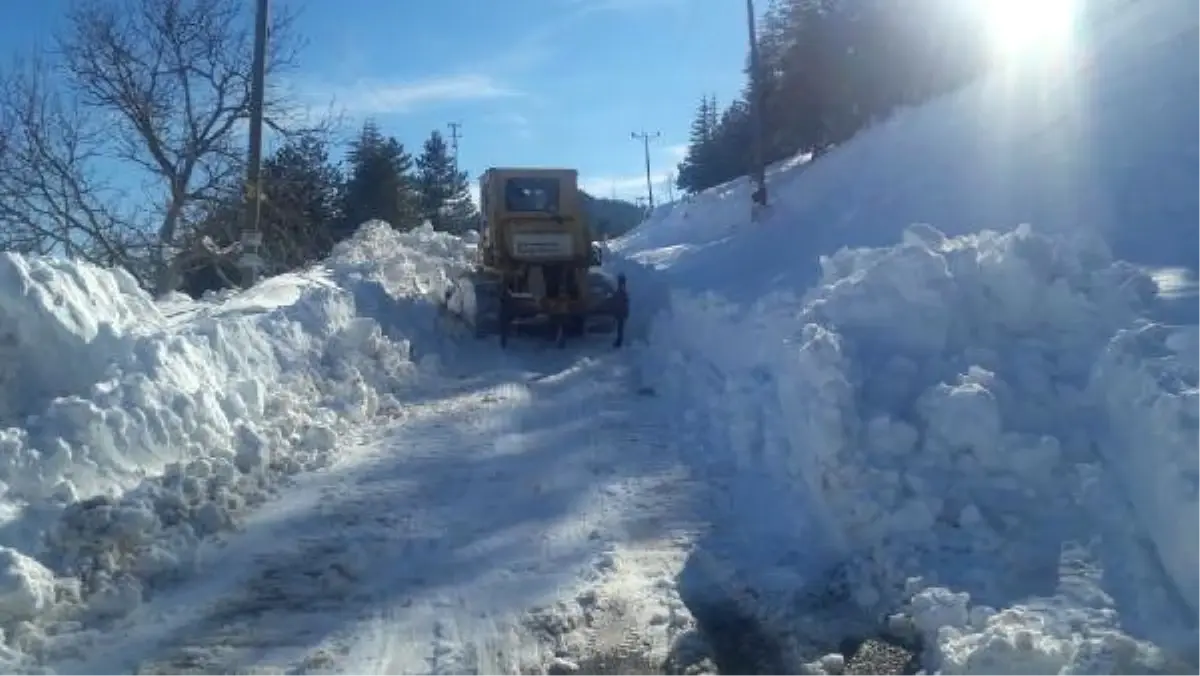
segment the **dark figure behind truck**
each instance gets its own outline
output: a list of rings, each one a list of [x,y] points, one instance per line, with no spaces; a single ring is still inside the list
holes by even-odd
[[[613,295],[613,299],[616,322],[616,336],[613,345],[614,348],[620,348],[623,344],[625,324],[628,317],[629,307],[629,300],[626,288],[626,277],[623,272],[617,275],[617,287]]]

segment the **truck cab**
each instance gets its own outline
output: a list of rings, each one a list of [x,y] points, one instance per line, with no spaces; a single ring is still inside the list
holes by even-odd
[[[591,248],[592,240],[578,193],[578,175],[576,169],[522,168],[490,168],[480,177],[481,212],[483,220],[481,248],[485,266],[498,267],[561,264],[570,266],[587,265],[592,257]]]

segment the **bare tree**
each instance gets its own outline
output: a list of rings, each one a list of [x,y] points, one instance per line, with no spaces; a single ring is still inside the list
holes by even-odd
[[[137,242],[148,259],[143,277],[158,293],[169,291],[176,282],[171,263],[182,245],[203,240],[180,233],[197,218],[201,204],[221,197],[222,189],[239,180],[245,161],[245,123],[249,116],[253,31],[252,4],[233,0],[75,0],[68,12],[66,30],[57,38],[62,80],[57,91],[44,68],[8,77],[9,85],[0,98],[0,110],[37,113],[11,116],[24,134],[26,153],[0,163],[0,219],[16,223],[66,223],[89,238],[107,242],[115,232],[125,233],[121,251],[132,251],[130,241]],[[267,66],[269,84],[265,105],[267,124],[276,131],[287,133],[279,121],[295,113],[273,75],[294,66],[300,43],[290,35],[294,15],[278,12],[272,17]],[[33,172],[36,195],[63,183],[74,197],[52,213],[17,199],[2,184],[30,164],[46,170]],[[120,173],[127,191],[103,190],[95,181],[103,166]],[[115,205],[137,203],[144,214],[148,202],[158,208],[153,219],[138,223],[134,211],[120,212]],[[144,192],[139,201],[129,194],[137,176]],[[129,266],[135,262],[117,257],[113,261]],[[59,174],[69,175],[72,180],[55,182]]]
[[[131,248],[141,237],[131,218],[119,211],[122,196],[105,177],[102,158],[98,151],[104,144],[104,129],[88,122],[86,113],[53,88],[49,69],[41,59],[18,61],[0,81],[0,246],[18,252],[46,254],[56,250],[100,264],[130,265]]]

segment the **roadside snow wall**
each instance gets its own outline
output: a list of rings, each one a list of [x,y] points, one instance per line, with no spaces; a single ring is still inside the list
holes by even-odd
[[[770,530],[761,547],[847,561],[854,598],[866,611],[893,609],[909,600],[914,622],[933,647],[928,665],[951,672],[1024,669],[1053,673],[1063,669],[1144,669],[1162,659],[1156,648],[1127,639],[1117,629],[1152,640],[1195,661],[1197,590],[1197,384],[1195,331],[1140,322],[1154,284],[1131,266],[1113,260],[1099,239],[1046,237],[1028,228],[948,238],[929,226],[913,226],[895,247],[841,250],[820,260],[821,281],[804,296],[781,294],[747,306],[724,303],[717,295],[676,292],[654,321],[644,367],[660,392],[686,405],[678,435],[694,447],[694,463],[703,476],[755,483],[775,501],[746,512],[735,502],[727,526]],[[769,557],[746,551],[744,566]]]
[[[23,653],[36,653],[39,638],[49,622],[124,614],[160,581],[187,574],[189,555],[202,539],[230,527],[241,510],[265,498],[281,477],[329,464],[352,427],[395,401],[421,375],[411,361],[402,318],[445,282],[447,266],[467,256],[462,240],[423,229],[399,235],[383,222],[371,222],[335,249],[329,260],[306,271],[272,278],[245,292],[191,304],[170,300],[175,323],[126,274],[77,262],[0,255],[0,410],[6,429],[0,429],[0,620],[15,670]],[[386,319],[389,338],[376,318]]]

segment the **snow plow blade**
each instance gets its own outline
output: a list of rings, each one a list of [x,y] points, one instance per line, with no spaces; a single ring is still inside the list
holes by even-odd
[[[596,335],[613,336],[622,322],[620,304],[616,300],[617,284],[609,275],[597,270],[588,272],[589,289],[585,299],[555,298],[536,299],[530,294],[506,292],[500,280],[485,272],[475,271],[459,276],[444,293],[439,306],[439,322],[443,331],[450,334],[472,336],[476,338],[499,337],[502,346],[514,335],[554,340],[561,346],[570,338],[583,338]]]

